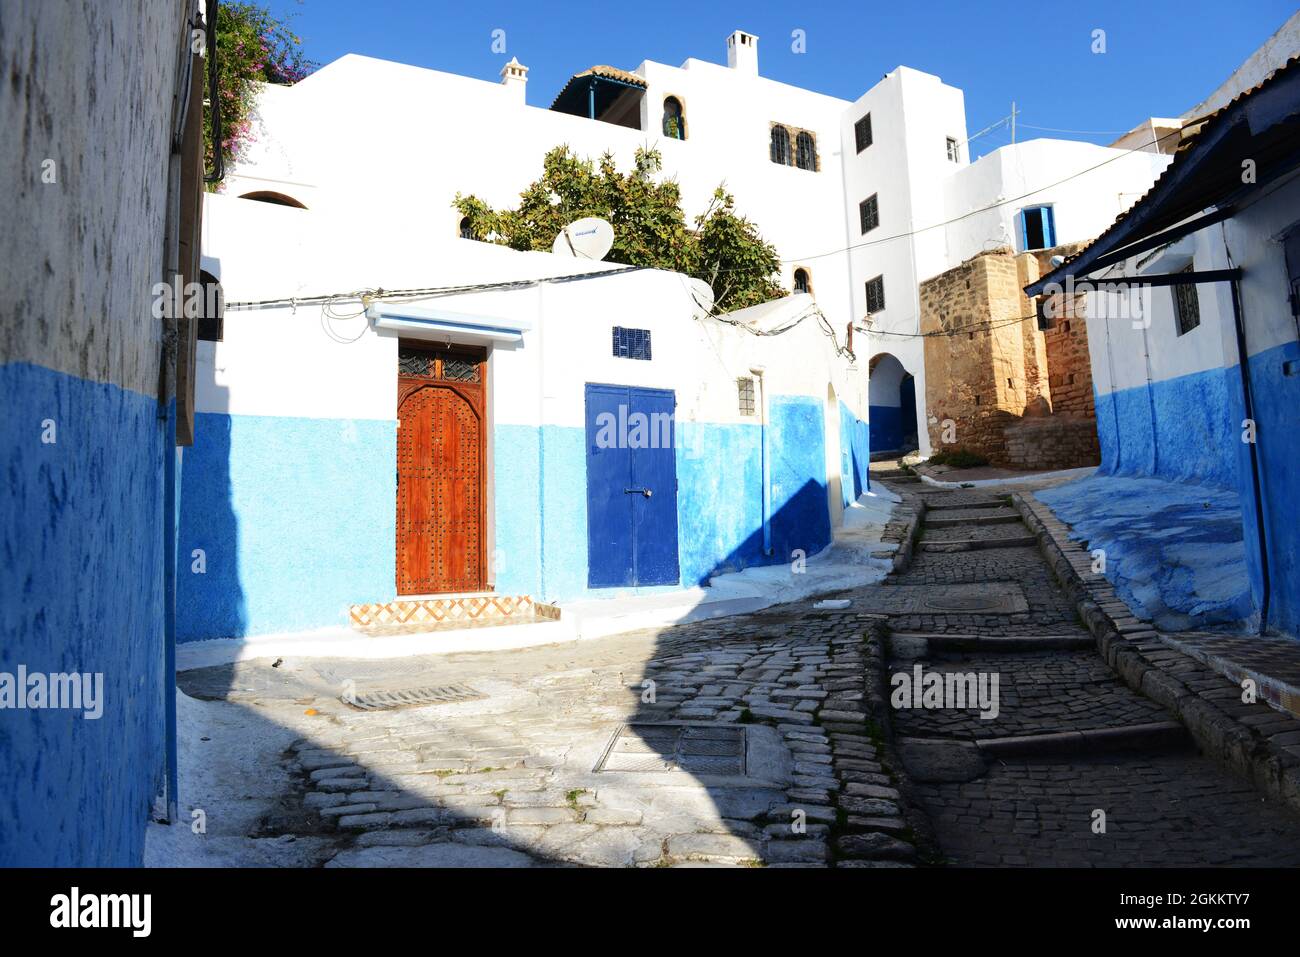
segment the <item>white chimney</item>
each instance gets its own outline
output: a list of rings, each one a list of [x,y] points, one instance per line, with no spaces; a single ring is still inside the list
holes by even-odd
[[[517,103],[524,106],[527,80],[528,68],[519,63],[517,57],[513,57],[501,70],[501,82],[513,96],[517,97]]]
[[[727,38],[727,61],[728,67],[754,75],[758,75],[758,60],[757,47],[759,38],[755,35],[737,30]]]

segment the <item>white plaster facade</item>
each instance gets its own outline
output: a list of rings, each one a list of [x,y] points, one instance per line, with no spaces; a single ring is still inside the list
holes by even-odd
[[[924,421],[924,373],[917,284],[996,244],[1015,244],[1017,211],[1025,204],[1054,205],[1058,243],[1092,237],[1146,190],[1169,158],[1066,141],[1038,140],[1001,149],[969,165],[963,93],[930,74],[899,66],[852,103],[762,77],[757,37],[738,31],[727,39],[728,66],[690,57],[679,68],[647,60],[631,71],[646,87],[638,108],[621,119],[636,128],[525,104],[527,73],[516,60],[504,65],[499,83],[347,54],[291,88],[266,88],[255,142],[227,180],[226,192],[235,197],[266,189],[289,196],[310,208],[372,222],[380,210],[399,208],[428,225],[416,244],[458,234],[460,215],[451,205],[458,191],[506,207],[540,174],[543,154],[561,143],[590,158],[610,151],[625,169],[637,147],[651,144],[663,153],[664,175],[678,179],[688,217],[703,211],[720,183],[736,196],[738,211],[752,220],[782,258],[781,282],[793,289],[795,270],[806,270],[817,302],[842,340],[850,321],[865,329],[867,281],[883,276],[886,307],[871,318],[872,333],[855,350],[865,358],[891,352],[915,378],[918,421]],[[772,163],[768,150],[773,123],[816,136],[817,169]],[[670,96],[684,107],[685,140],[663,135],[664,101]],[[879,225],[864,234],[860,229],[859,202],[878,197]],[[854,124],[871,114],[872,145],[857,151]]]

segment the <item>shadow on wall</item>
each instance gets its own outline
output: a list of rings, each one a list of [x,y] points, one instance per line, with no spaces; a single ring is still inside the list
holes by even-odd
[[[767,443],[769,495],[767,524],[771,553],[765,548],[762,488],[764,484],[762,427],[683,424],[690,432],[678,457],[681,582],[687,587],[706,584],[711,577],[752,567],[790,562],[797,549],[810,557],[831,543],[832,527],[829,513],[824,403],[804,397],[777,396],[771,401]],[[839,404],[840,482],[844,505],[851,504],[867,488],[869,451],[868,426]]]
[[[394,590],[396,424],[391,420],[363,420],[201,413],[196,416],[196,443],[186,452],[181,481],[177,625],[179,642],[296,631],[346,624],[349,605],[391,596]]]
[[[180,527],[177,565],[177,641],[245,635],[248,622],[239,564],[240,529],[234,503],[231,473],[233,418],[229,415],[201,413],[196,416],[196,436],[194,445],[185,450],[181,474]],[[220,394],[228,399],[228,390],[219,389]]]

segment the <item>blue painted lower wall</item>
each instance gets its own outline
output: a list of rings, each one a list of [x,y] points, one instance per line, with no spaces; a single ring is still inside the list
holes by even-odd
[[[152,801],[161,789],[165,765],[164,728],[163,454],[170,449],[156,398],[23,363],[0,365],[0,402],[6,410],[0,432],[0,459],[4,464],[4,497],[0,509],[0,623],[0,671],[103,673],[104,705],[98,721],[67,710],[0,710],[0,866],[133,866],[142,863],[144,834]],[[47,445],[40,440],[46,419],[54,421],[57,441]]]
[[[182,478],[177,638],[183,641],[309,629],[344,623],[348,604],[394,598],[395,496],[395,422],[201,414],[196,425],[200,439],[186,454]],[[769,403],[772,555],[763,549],[761,425],[680,422],[677,453],[680,584],[637,589],[592,589],[587,586],[586,454],[584,429],[575,427],[498,425],[492,438],[493,580],[498,593],[533,595],[556,601],[665,591],[706,582],[715,573],[789,561],[796,548],[811,556],[831,542],[826,483],[824,403],[808,397],[773,396]],[[868,486],[869,427],[841,404],[838,425],[843,456],[843,498],[847,505]],[[203,549],[207,571],[195,573],[194,549]]]
[[[1101,473],[1122,476],[1145,476],[1233,491],[1240,502],[1245,560],[1255,606],[1262,604],[1264,579],[1255,515],[1255,498],[1251,480],[1250,447],[1242,438],[1245,412],[1239,368],[1214,369],[1096,397],[1098,431],[1102,450]],[[1258,441],[1270,584],[1269,627],[1288,634],[1300,636],[1300,528],[1294,518],[1300,482],[1300,374],[1286,374],[1285,363],[1300,362],[1300,346],[1293,342],[1256,354],[1249,361]]]
[[[1240,381],[1236,368],[1208,370],[1113,393],[1096,395],[1096,414],[1102,457],[1101,472],[1119,475],[1144,475],[1176,481],[1193,482],[1224,488],[1237,487],[1237,448],[1240,444],[1240,424],[1243,417]]]
[[[840,402],[841,448],[845,453],[844,498],[844,505],[851,504],[869,488],[869,469],[871,442],[868,422],[858,419],[846,405]]]
[[[1297,504],[1300,500],[1300,344],[1293,342],[1251,356],[1249,366],[1259,440],[1256,448],[1260,457],[1264,503],[1264,521],[1268,538],[1270,594],[1269,627],[1300,638],[1300,523],[1297,519]],[[1248,511],[1244,525],[1248,555],[1257,554],[1258,544],[1254,513]],[[1239,473],[1249,479],[1248,448],[1238,440]],[[1251,491],[1244,486],[1240,493],[1243,502],[1252,501]]]
[[[291,631],[346,624],[348,605],[393,597],[395,585],[395,503],[396,425],[394,421],[317,419],[200,413],[196,422],[197,441],[186,453],[181,483],[177,626],[179,641]],[[206,571],[196,572],[194,550],[203,551]]]
[[[901,408],[894,406],[881,406],[871,405],[869,411],[870,448],[877,451],[891,451],[901,448],[903,441]]]
[[[825,430],[822,403],[807,397],[774,396],[769,404],[772,556],[763,554],[761,425],[679,422],[677,458],[680,585],[633,589],[591,589],[587,585],[585,434],[581,428],[501,425],[494,430],[494,494],[496,586],[501,593],[529,593],[557,601],[660,592],[707,582],[712,575],[759,565],[787,562],[796,547],[811,555],[830,543],[830,530],[825,481]],[[866,424],[841,408],[841,437],[855,498],[867,485],[868,445]]]

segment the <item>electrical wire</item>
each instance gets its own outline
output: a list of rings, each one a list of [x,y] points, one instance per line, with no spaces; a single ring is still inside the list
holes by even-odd
[[[1155,145],[1168,138],[1182,135],[1182,130],[1178,129],[1159,137],[1144,145],[1127,150],[1074,174],[1024,193],[967,212],[951,219],[888,236],[817,254],[780,260],[784,263],[797,263],[836,255],[856,249],[865,248],[913,236],[935,229],[954,224],[970,217],[1021,201],[1029,197],[1061,185],[1116,161],[1132,153],[1146,151],[1147,147]]]
[[[251,309],[306,305],[319,305],[333,307],[333,304],[348,301],[359,301],[364,304],[362,309],[350,316],[334,316],[334,318],[356,318],[365,313],[364,306],[372,302],[406,303],[467,293],[532,287],[544,283],[575,281],[619,275],[649,268],[640,266],[626,266],[622,268],[529,279],[435,287],[420,287],[386,290],[381,287],[307,296],[288,296],[260,300],[234,301],[226,303],[226,309]]]

